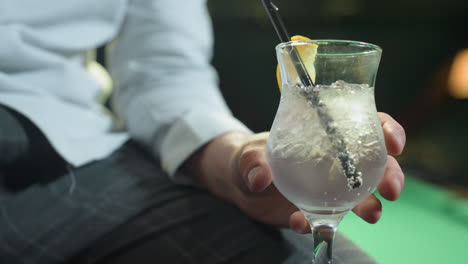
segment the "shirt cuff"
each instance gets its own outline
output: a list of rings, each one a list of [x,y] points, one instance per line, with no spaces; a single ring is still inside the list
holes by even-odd
[[[209,112],[189,111],[183,115],[172,125],[163,142],[159,154],[163,170],[168,173],[171,179],[175,182],[181,184],[192,184],[193,182],[190,177],[177,171],[177,170],[188,157],[201,147],[216,137],[226,133],[235,131],[240,132],[253,133],[249,129],[238,120],[225,112]]]

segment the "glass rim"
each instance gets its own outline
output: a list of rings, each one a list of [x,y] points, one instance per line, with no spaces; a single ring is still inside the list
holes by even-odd
[[[370,50],[360,52],[340,53],[335,53],[323,54],[317,53],[316,56],[342,56],[359,55],[363,55],[377,53],[382,53],[382,49],[380,46],[366,42],[349,40],[325,39],[320,39],[316,40],[298,40],[286,42],[281,43],[277,45],[275,49],[278,50],[283,49],[287,47],[293,46],[297,46],[307,44],[315,44],[319,46],[326,44],[335,44],[333,43],[342,44],[352,44],[355,46],[369,48]]]

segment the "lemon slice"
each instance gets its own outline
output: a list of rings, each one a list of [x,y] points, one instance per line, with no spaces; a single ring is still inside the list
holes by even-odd
[[[299,54],[311,79],[315,83],[316,74],[314,65],[317,52],[318,45],[314,44],[309,45],[303,45],[295,46]],[[282,91],[282,84],[279,66],[277,66],[276,70],[276,74],[278,85],[280,92]],[[298,35],[292,37],[291,40],[293,41],[308,40],[312,40],[303,36]],[[293,67],[291,60],[285,62],[287,68]],[[291,71],[295,74],[295,70]]]

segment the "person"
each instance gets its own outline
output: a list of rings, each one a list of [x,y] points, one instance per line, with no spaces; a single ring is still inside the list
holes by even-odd
[[[290,231],[279,231],[278,227],[288,227],[298,233],[311,232],[304,216],[278,192],[271,180],[271,173],[265,157],[265,144],[268,133],[254,134],[230,113],[218,89],[216,72],[210,64],[213,39],[205,1],[143,0],[84,0],[67,2],[49,0],[40,2],[8,1],[3,3],[0,12],[0,106],[0,263],[154,263],[308,263],[311,257],[300,248],[301,240]],[[114,118],[97,99],[102,89],[86,68],[85,52],[109,43],[108,66],[113,82],[112,105]],[[377,189],[385,199],[396,200],[403,187],[404,176],[396,160],[390,156],[385,174]],[[389,155],[401,153],[405,140],[403,128],[388,115],[380,113]],[[374,263],[349,240],[340,235],[335,250],[338,257],[348,263]],[[381,203],[374,195],[354,208],[354,212],[366,221],[375,223],[381,215]],[[123,121],[123,127],[117,125],[116,119]]]

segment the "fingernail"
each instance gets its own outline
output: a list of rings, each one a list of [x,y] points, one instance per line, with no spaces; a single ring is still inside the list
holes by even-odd
[[[399,179],[397,178],[396,178],[393,180],[394,182],[395,187],[397,187],[397,190],[400,191],[401,191],[401,183]]]
[[[261,168],[262,167],[256,167],[252,169],[248,174],[248,180],[250,185],[252,185],[254,180],[255,176],[257,173]]]
[[[382,210],[375,212],[374,219],[375,220],[371,222],[371,224],[375,224],[376,223],[381,219],[382,215]]]
[[[395,198],[396,201],[400,196],[403,189],[402,182],[398,179],[397,178],[393,180],[395,182],[393,183],[396,188],[397,192],[397,194]]]
[[[302,234],[304,233],[303,229],[300,227],[295,227],[294,226],[293,231],[297,233]]]
[[[402,151],[406,143],[406,134],[403,128],[397,129],[398,131],[398,138],[400,145]]]

